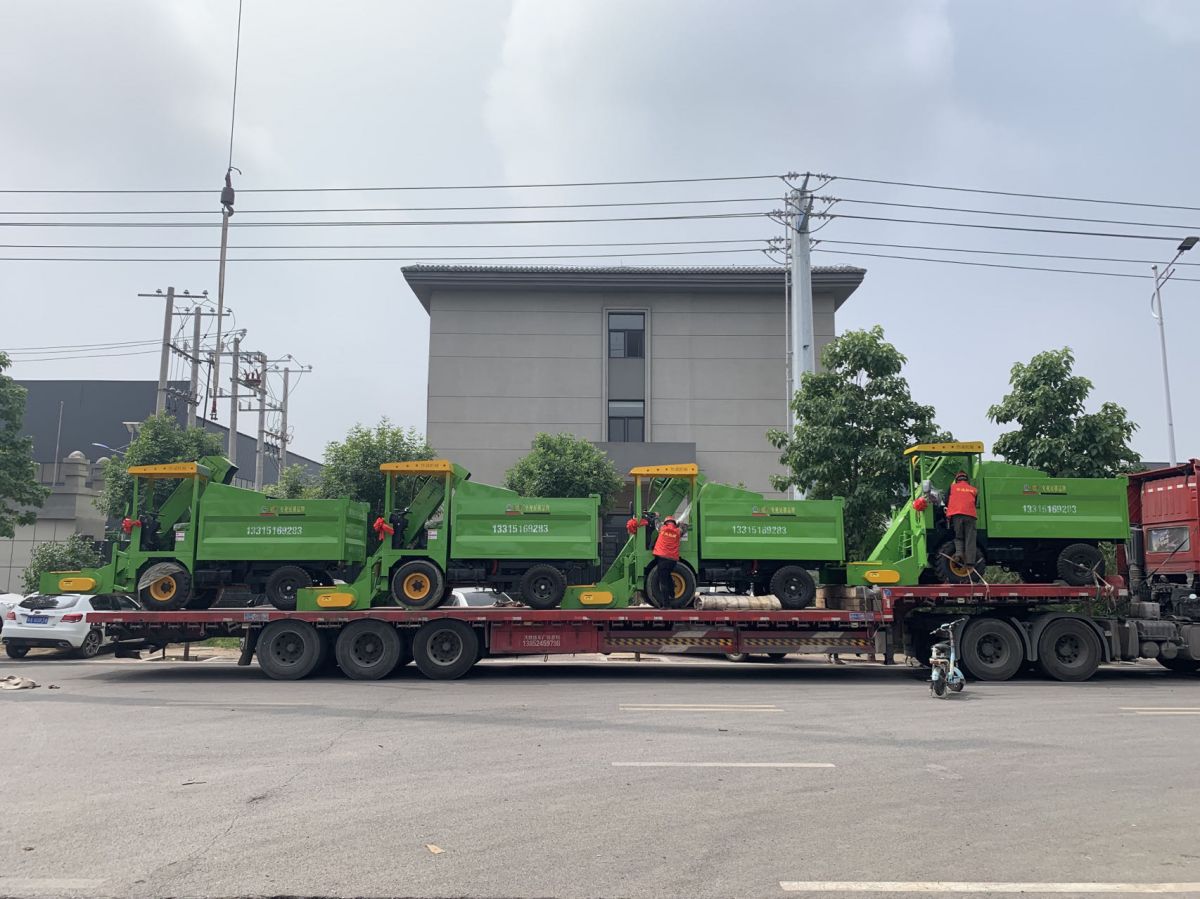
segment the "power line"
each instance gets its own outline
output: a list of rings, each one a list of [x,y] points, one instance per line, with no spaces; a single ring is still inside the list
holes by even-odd
[[[157,348],[146,350],[117,353],[86,354],[75,356],[53,356],[41,358],[17,359],[12,361],[22,364],[37,362],[81,360],[99,358],[107,358],[153,354],[158,355],[161,351]]]
[[[813,251],[839,255],[845,255],[947,264],[1018,270],[1049,272],[1149,280],[1149,276],[1126,273],[1030,266],[962,260],[944,259],[865,252],[856,252],[832,250],[826,250],[816,247]],[[1172,281],[1191,281],[1200,282],[1200,278],[1176,277]]]
[[[1008,256],[1080,261],[1091,261],[1128,264],[1152,265],[1162,260],[1138,259],[1115,257],[1074,255],[980,249],[871,242],[821,239],[815,243],[898,249]],[[1200,266],[1200,263],[1179,261],[1173,264],[1179,266]]]
[[[6,350],[4,352],[33,352],[67,350],[72,351],[93,348],[111,348],[152,344],[159,344],[160,340],[139,340],[135,341],[112,341],[99,343],[81,344],[53,345],[18,347]]]
[[[822,216],[837,219],[872,221],[939,226],[1032,233],[1129,239],[1170,241],[1177,242],[1181,239],[1179,235],[1155,235],[1089,231],[1002,225],[982,223],[953,222],[859,215],[840,213],[826,213]]]
[[[1138,202],[1121,200],[1045,194],[954,186],[879,179],[871,179],[837,175],[833,180],[861,183],[978,194],[1071,202],[1077,202],[1097,204],[1200,212],[1200,207],[1194,206]]]
[[[242,189],[240,193],[287,193],[423,191],[565,188],[580,187],[631,186],[664,184],[709,183],[783,179],[784,174],[762,174],[687,178],[621,180],[503,184],[416,185],[388,186],[272,188]],[[0,189],[0,194],[77,194],[82,195],[115,194],[134,195],[157,194],[182,194],[205,195],[215,193],[210,189]]]
[[[847,203],[933,211],[1038,219],[1095,224],[1105,224],[1138,227],[1171,228],[1177,227],[1189,231],[1199,230],[1196,226],[1189,226],[1172,223],[1152,223],[1121,220],[1113,220],[1003,211],[902,203],[849,198],[822,197],[818,199],[841,203]]]
[[[382,249],[446,250],[451,249],[510,249],[565,248],[641,247],[658,246],[715,245],[742,243],[761,243],[761,239],[715,239],[703,240],[608,242],[485,244],[300,244],[238,245],[239,250],[288,249],[306,250],[325,249],[349,249],[353,250]],[[209,250],[213,249],[212,244],[155,244],[151,245],[129,244],[0,244],[0,249],[64,249]],[[205,297],[205,303],[213,303]]]
[[[242,209],[242,214],[291,214],[338,213],[483,211],[529,210],[698,205],[763,202],[779,202],[779,196],[710,199],[548,204],[441,206],[395,207],[320,207],[265,209]],[[217,211],[211,210],[14,210],[0,211],[0,215],[129,215],[213,215]]]
[[[725,213],[701,213],[677,215],[552,219],[437,220],[421,221],[320,221],[298,222],[244,222],[231,223],[231,227],[285,227],[436,226],[512,225],[660,221],[750,218],[768,217],[767,212],[729,212]],[[137,222],[0,222],[0,227],[68,227],[91,228],[180,228],[211,229],[219,226],[214,223],[160,222],[145,223]]]
[[[424,262],[459,262],[570,259],[619,258],[731,254],[738,253],[758,253],[758,248],[738,249],[592,254],[511,255],[479,256],[380,256],[334,257],[301,256],[285,257],[253,257],[231,258],[228,262],[352,262],[375,261]],[[0,256],[0,262],[14,261],[29,262],[114,262],[137,263],[211,263],[218,260],[212,258],[96,257],[20,257]]]

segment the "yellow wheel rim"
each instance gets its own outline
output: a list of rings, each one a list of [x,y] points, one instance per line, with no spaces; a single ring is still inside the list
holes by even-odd
[[[429,593],[431,585],[429,580],[424,574],[418,573],[412,573],[405,578],[403,582],[403,590],[406,597],[411,600],[423,600]]]
[[[955,576],[964,578],[969,576],[972,570],[972,567],[965,564],[960,564],[951,558],[949,562],[949,569]]]
[[[686,579],[680,574],[674,571],[671,576],[672,577],[674,598],[681,598],[684,594],[686,587]]]
[[[152,599],[159,602],[166,602],[172,599],[175,595],[177,591],[177,584],[174,577],[169,575],[153,582],[149,587],[148,591]]]

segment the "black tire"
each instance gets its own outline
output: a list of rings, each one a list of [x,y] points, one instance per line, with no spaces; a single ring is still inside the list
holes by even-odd
[[[87,659],[96,657],[100,652],[103,646],[103,635],[101,631],[97,629],[92,629],[85,636],[83,641],[79,647],[75,649],[75,655],[80,658]]]
[[[202,589],[194,589],[191,599],[188,602],[186,608],[189,610],[204,610],[208,609],[217,601],[220,592],[220,588],[204,588]]]
[[[402,642],[395,627],[381,621],[367,619],[354,622],[341,630],[337,637],[335,651],[338,664],[349,678],[360,680],[376,680],[388,676],[396,667],[401,656]]]
[[[726,653],[725,657],[728,661],[736,663],[742,663],[750,661],[750,654],[745,652],[740,652],[738,653]]]
[[[172,611],[186,608],[192,597],[193,585],[191,574],[180,565],[173,570],[165,574],[138,591],[138,599],[147,611]]]
[[[5,643],[5,649],[6,655],[11,659],[17,660],[25,658],[28,654],[30,650],[29,646],[10,643]]]
[[[1056,572],[1059,578],[1071,586],[1093,586],[1096,582],[1096,577],[1103,579],[1105,575],[1105,559],[1099,548],[1091,544],[1075,543],[1067,546],[1057,555]]]
[[[770,591],[779,601],[783,608],[795,610],[806,608],[812,605],[816,596],[816,584],[809,570],[797,565],[785,565],[776,571],[770,581]]]
[[[697,587],[695,575],[688,566],[678,561],[672,574],[675,595],[665,602],[659,595],[656,565],[652,565],[646,574],[644,584],[645,590],[652,604],[660,608],[681,609],[691,607],[694,602]]]
[[[288,680],[298,680],[308,676],[317,668],[322,656],[322,639],[316,628],[307,622],[294,620],[273,621],[263,629],[256,646],[256,653],[260,667],[271,679]]]
[[[471,627],[460,621],[447,618],[429,622],[419,629],[413,639],[413,653],[416,664],[421,673],[431,679],[456,679],[466,674],[479,659],[479,638]]]
[[[1096,672],[1101,660],[1101,649],[1098,637],[1088,624],[1078,619],[1060,618],[1047,625],[1038,639],[1038,667],[1046,675],[1056,680],[1070,682],[1080,682],[1088,679]]]
[[[566,578],[560,570],[552,565],[538,564],[530,567],[523,575],[520,582],[520,590],[522,601],[532,609],[544,610],[553,609],[561,603],[567,587]]]
[[[959,642],[963,667],[976,679],[984,681],[1005,681],[1017,674],[1025,660],[1024,646],[1020,636],[1012,626],[1006,622],[995,618],[984,617],[971,620],[964,629]]]
[[[940,582],[947,584],[969,583],[972,579],[970,573],[970,568],[964,563],[955,562],[953,558],[955,554],[955,541],[951,539],[940,544],[935,550],[933,556],[933,568]],[[986,567],[986,562],[982,548],[977,543],[974,567],[977,576],[981,578]]]
[[[784,652],[776,652],[767,654],[768,659],[773,662],[782,662],[787,657],[788,653]]]
[[[944,696],[946,692],[946,681],[942,678],[938,678],[936,679],[931,679],[930,684],[932,694],[938,697]]]
[[[397,567],[392,579],[392,595],[399,606],[411,610],[424,610],[436,607],[443,602],[446,588],[445,579],[439,568],[428,560],[414,560]]]
[[[295,611],[298,591],[313,585],[312,578],[307,571],[297,566],[286,565],[273,570],[265,582],[264,592],[272,606],[282,611]]]
[[[1200,661],[1178,657],[1170,659],[1159,656],[1155,660],[1167,670],[1180,674],[1193,674],[1200,673]]]

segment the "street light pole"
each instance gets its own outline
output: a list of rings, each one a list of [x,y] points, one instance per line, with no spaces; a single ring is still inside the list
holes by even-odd
[[[1152,267],[1155,287],[1151,302],[1152,315],[1157,321],[1159,329],[1168,437],[1169,465],[1175,466],[1177,461],[1172,403],[1170,389],[1165,328],[1161,295],[1161,285],[1173,275],[1172,267],[1183,253],[1193,248],[1200,239],[1196,236],[1188,236],[1178,246],[1176,255],[1164,269],[1161,278],[1157,264]]]

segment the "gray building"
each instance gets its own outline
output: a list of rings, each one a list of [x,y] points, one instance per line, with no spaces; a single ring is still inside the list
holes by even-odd
[[[416,265],[403,269],[407,281],[430,316],[427,437],[438,453],[465,465],[481,482],[498,483],[539,432],[571,433],[599,444],[622,472],[633,465],[695,461],[712,478],[770,492],[770,476],[780,472],[778,453],[765,439],[767,429],[786,426],[787,394],[785,274],[780,267],[537,267]],[[835,335],[835,313],[863,280],[865,270],[841,265],[813,270],[814,324],[818,353]]]

